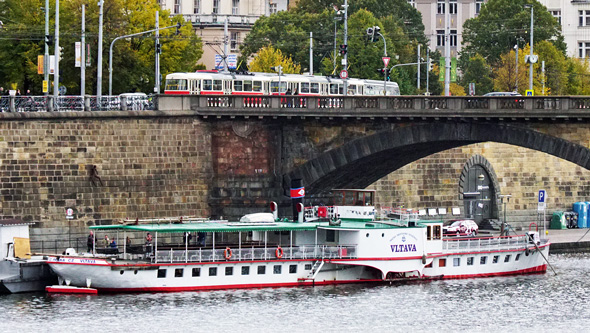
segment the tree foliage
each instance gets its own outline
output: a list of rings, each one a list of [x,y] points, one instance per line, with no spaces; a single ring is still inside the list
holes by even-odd
[[[261,49],[253,60],[249,63],[249,70],[252,72],[276,72],[270,67],[277,66],[282,66],[282,73],[287,74],[301,74],[301,69],[300,65],[294,64],[291,58],[287,56],[283,55],[281,51],[272,47],[273,46],[269,46]]]
[[[37,9],[44,6],[44,0],[0,0],[0,13],[5,24],[0,36],[3,41],[0,46],[0,85],[14,84],[22,89],[31,89],[33,93],[40,94],[43,75],[37,74],[37,55],[44,54],[44,11]],[[80,68],[74,67],[75,42],[80,41],[81,35],[81,6],[86,3],[86,42],[90,47],[91,56],[90,67],[86,67],[86,93],[96,93],[98,34],[98,2],[87,3],[83,0],[61,0],[60,5],[60,44],[63,48],[63,57],[60,63],[60,83],[66,86],[68,94],[80,94]],[[161,10],[156,0],[114,0],[104,2],[103,45],[103,94],[108,92],[109,47],[114,38],[121,36],[154,29],[156,11],[159,11],[159,23],[161,28],[171,26],[178,22],[184,23],[181,17],[170,19],[169,11]],[[153,33],[117,41],[113,46],[113,93],[136,91],[152,92],[154,84],[155,39]],[[181,34],[177,36],[174,28],[160,31],[162,49],[161,60],[161,71],[163,78],[168,72],[193,70],[202,54],[200,39],[192,32],[192,27],[188,24],[181,27]],[[54,33],[54,6],[50,12],[50,35]],[[53,45],[49,53],[54,54]]]
[[[485,60],[480,54],[476,54],[465,62],[462,68],[463,70],[463,75],[461,79],[461,84],[465,90],[469,90],[469,83],[475,83],[475,90],[478,95],[482,95],[487,93],[493,91],[492,70]]]
[[[462,52],[469,57],[479,52],[491,65],[500,60],[500,56],[512,49],[515,44],[522,39],[529,42],[530,34],[530,18],[531,10],[523,6],[527,4],[532,4],[534,13],[534,43],[550,39],[560,51],[565,52],[565,46],[558,22],[547,10],[547,8],[535,0],[490,0],[482,7],[478,16],[468,20],[464,23],[463,40],[465,46]]]

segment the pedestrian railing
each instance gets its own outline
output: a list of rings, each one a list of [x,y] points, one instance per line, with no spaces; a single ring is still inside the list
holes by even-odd
[[[53,96],[22,96],[0,96],[0,112],[58,112],[75,111],[79,112],[86,111],[131,111],[154,110],[157,100],[156,96],[103,96],[99,99],[95,96],[59,96],[56,101]]]

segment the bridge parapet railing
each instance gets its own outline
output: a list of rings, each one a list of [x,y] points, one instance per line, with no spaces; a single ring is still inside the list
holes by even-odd
[[[409,110],[414,109],[414,103],[415,99],[414,98],[406,97],[397,97],[393,98],[389,98],[388,101],[388,108],[393,109],[407,109]]]
[[[375,109],[380,108],[379,98],[375,97],[358,97],[354,99],[354,106],[357,108],[362,108]]]
[[[582,98],[577,97],[573,97],[571,98],[570,99],[570,103],[569,108],[574,109],[590,109],[590,98],[586,98],[582,97]]]
[[[434,110],[439,109],[448,109],[449,105],[449,99],[444,97],[429,97],[424,100],[426,105],[422,106],[426,109]]]

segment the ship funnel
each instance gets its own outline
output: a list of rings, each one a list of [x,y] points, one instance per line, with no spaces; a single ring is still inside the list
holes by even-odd
[[[302,184],[302,179],[292,179],[291,184],[290,195],[292,199],[293,215],[293,220],[298,222],[299,218],[299,214],[297,204],[301,204],[303,207],[303,200],[305,196],[305,189]],[[303,215],[303,208],[301,212]]]
[[[304,206],[302,203],[298,203],[296,204],[297,216],[297,222],[302,223],[303,223],[304,217]]]

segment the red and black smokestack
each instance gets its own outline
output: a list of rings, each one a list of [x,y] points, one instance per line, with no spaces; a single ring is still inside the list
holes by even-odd
[[[293,222],[298,220],[298,215],[299,213],[297,207],[298,203],[299,203],[303,204],[303,200],[305,196],[305,190],[302,184],[302,180],[300,179],[293,179],[292,181],[291,179],[291,184],[290,195],[292,199],[293,218]]]

